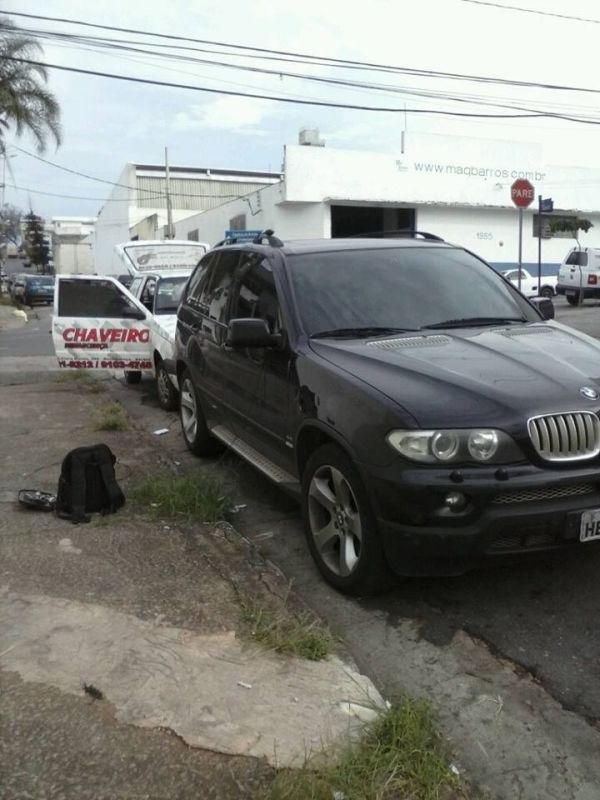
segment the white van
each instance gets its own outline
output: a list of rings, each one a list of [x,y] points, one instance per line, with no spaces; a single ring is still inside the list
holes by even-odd
[[[59,366],[64,369],[104,369],[124,372],[127,384],[139,383],[143,374],[156,378],[159,404],[167,411],[178,407],[178,387],[173,356],[177,309],[181,295],[194,268],[210,246],[197,242],[171,240],[159,241],[128,241],[116,246],[115,251],[117,270],[103,275],[58,275],[57,279],[52,329],[54,346]]]
[[[189,240],[131,240],[115,245],[110,263],[96,263],[96,274],[115,277],[126,285],[139,275],[154,271],[163,272],[169,270],[191,272],[201,258],[210,248],[210,244]]]
[[[564,294],[570,305],[579,305],[585,298],[600,297],[600,248],[573,248],[569,252],[560,266],[556,290],[557,294]]]

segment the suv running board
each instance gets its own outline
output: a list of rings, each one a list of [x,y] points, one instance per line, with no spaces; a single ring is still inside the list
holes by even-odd
[[[299,483],[294,476],[261,454],[254,448],[236,435],[223,425],[218,425],[210,429],[211,435],[223,442],[229,448],[235,452],[274,482],[280,485],[285,485],[289,491],[299,492]]]

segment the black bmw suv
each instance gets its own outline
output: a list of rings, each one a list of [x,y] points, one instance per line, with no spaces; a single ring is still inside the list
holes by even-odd
[[[543,317],[552,315],[552,301],[530,302],[475,254],[432,237],[403,239],[339,239],[282,243],[270,233],[254,242],[219,246],[205,255],[190,279],[179,310],[176,337],[176,369],[181,391],[180,412],[184,439],[192,452],[206,456],[226,444],[281,486],[301,496],[308,545],[320,571],[331,585],[347,593],[364,593],[382,588],[392,572],[404,575],[458,574],[485,559],[549,549],[589,547],[600,538],[600,342]]]

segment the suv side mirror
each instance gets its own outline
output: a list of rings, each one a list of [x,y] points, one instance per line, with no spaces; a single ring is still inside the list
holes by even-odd
[[[543,297],[531,298],[531,301],[543,318],[545,320],[554,319],[555,315],[554,305],[551,298]]]
[[[256,347],[267,347],[273,344],[275,340],[269,330],[267,321],[263,319],[249,318],[240,318],[229,321],[226,344],[233,348]]]

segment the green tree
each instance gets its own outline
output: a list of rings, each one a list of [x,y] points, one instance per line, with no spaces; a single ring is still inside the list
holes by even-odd
[[[28,257],[31,263],[37,267],[42,273],[46,273],[50,256],[50,250],[48,237],[44,231],[44,223],[42,218],[30,211],[24,218],[25,222],[25,246]]]
[[[4,138],[8,130],[13,130],[19,137],[28,133],[34,138],[39,153],[45,151],[49,137],[59,146],[61,142],[60,107],[55,96],[46,86],[48,78],[47,71],[43,66],[25,63],[17,59],[38,61],[43,49],[37,40],[19,32],[18,28],[6,17],[0,17],[0,153],[5,151]]]
[[[580,230],[587,233],[593,225],[590,221],[584,218],[574,217],[565,217],[550,221],[550,229],[552,233],[559,232],[570,232],[579,245],[579,240],[578,235]]]

